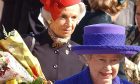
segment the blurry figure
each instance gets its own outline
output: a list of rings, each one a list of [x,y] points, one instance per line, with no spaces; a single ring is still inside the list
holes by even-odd
[[[134,57],[127,59],[127,57],[124,63],[124,67],[125,71],[124,69],[126,75],[128,79],[129,80],[133,82],[135,84],[140,84],[140,53],[136,54]],[[136,4],[135,19],[136,25],[127,27],[127,31],[126,29],[127,33],[126,33],[127,35],[126,44],[135,45],[140,46],[140,0],[136,0]]]
[[[121,11],[118,17],[115,22],[115,24],[121,25],[124,26],[129,26],[132,25],[130,26],[134,25],[134,21],[135,23],[134,19],[135,5],[135,4],[134,0],[128,0],[128,7],[127,7]]]
[[[0,0],[0,24],[1,22],[2,15],[4,3],[3,0]]]
[[[72,36],[72,40],[77,43],[82,44],[83,42],[83,37],[82,39],[83,31],[83,27],[87,25],[93,24],[104,23],[115,23],[117,18],[119,15],[121,11],[121,10],[125,9],[128,5],[128,0],[88,0],[91,10],[89,11],[87,11],[86,15],[84,17],[81,21],[77,26],[75,30],[75,31]]]
[[[2,21],[1,21],[2,23],[5,27],[7,32],[9,32],[13,30],[14,29],[16,29],[21,35],[26,34],[30,34],[28,33],[33,32],[30,21],[29,22],[29,18],[30,20],[29,15],[31,15],[33,20],[34,20],[35,23],[36,21],[36,19],[39,13],[40,13],[40,8],[42,7],[42,3],[41,5],[40,0],[1,0],[4,2],[3,11],[2,17]],[[36,30],[37,28],[38,32],[43,31],[41,30],[45,28],[39,27],[38,28],[38,24]]]
[[[95,25],[90,25],[85,27],[84,30],[84,34],[83,36],[84,40],[84,44],[82,45],[78,45],[72,46],[72,50],[77,53],[77,54],[82,55],[83,61],[87,64],[87,68],[81,72],[80,73],[68,78],[64,79],[65,80],[56,81],[55,84],[133,84],[125,80],[121,79],[117,76],[119,68],[120,63],[123,61],[124,61],[124,57],[130,57],[136,54],[140,51],[140,47],[139,46],[125,45],[125,27],[117,25],[111,24],[93,24]]]
[[[44,73],[47,79],[53,81],[63,79],[81,71],[84,65],[79,59],[79,57],[75,53],[71,51],[71,46],[73,45],[77,45],[76,43],[70,40],[71,36],[75,29],[75,27],[79,22],[85,14],[86,11],[85,4],[79,0],[41,0],[43,7],[41,11],[41,15],[39,18],[41,23],[44,24],[45,30],[40,33],[35,35],[34,38],[30,37],[30,36],[24,39],[29,47],[31,46],[32,50],[33,54],[37,57],[40,63]],[[35,39],[35,41],[32,41],[32,39]],[[36,44],[32,46],[31,45],[33,44]],[[76,55],[76,60],[75,58]]]

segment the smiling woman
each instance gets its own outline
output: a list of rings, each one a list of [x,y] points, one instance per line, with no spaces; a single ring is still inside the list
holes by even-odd
[[[90,59],[87,59],[87,63],[90,68],[89,68],[91,72],[92,80],[94,80],[94,83],[97,84],[105,84],[105,82],[109,84],[112,84],[112,79],[114,79],[117,75],[119,68],[119,64],[123,58],[121,55],[117,54],[95,54],[91,55],[87,55],[90,56]],[[86,59],[86,56],[85,57]]]
[[[120,78],[117,76],[119,68],[119,66],[125,56],[127,57],[132,56],[140,51],[140,47],[139,46],[135,46],[125,45],[125,28],[121,26],[112,24],[94,24],[96,25],[92,25],[86,26],[84,28],[84,36],[83,34],[84,40],[84,44],[82,45],[76,45],[72,46],[73,53],[74,52],[75,52],[80,55],[84,55],[83,57],[86,65],[87,65],[86,69],[77,74],[63,80],[57,81],[56,80],[55,84],[133,84],[125,80],[124,80]]]
[[[120,57],[116,55],[118,54],[103,54],[99,55],[101,54],[96,54],[95,56],[94,54],[90,60],[87,60],[87,64],[89,65],[91,73],[92,79],[93,81],[94,79],[94,83],[97,84],[105,84],[105,82],[109,84],[112,84],[112,79],[114,79],[117,75],[119,67],[120,59],[119,59]],[[99,65],[101,66],[98,66]]]

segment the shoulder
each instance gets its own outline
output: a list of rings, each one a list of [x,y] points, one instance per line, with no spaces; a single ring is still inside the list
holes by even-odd
[[[121,80],[121,84],[132,84],[132,83],[126,80],[121,79],[120,82]]]
[[[55,84],[78,84],[78,81],[80,81],[80,74],[77,74],[69,78],[67,78],[63,80],[59,80],[54,83]]]
[[[47,30],[45,30],[43,31],[38,34],[36,34],[33,36],[32,37],[33,38],[35,39],[35,43],[41,45],[47,44],[51,44],[52,42],[52,40],[50,36],[49,35]],[[29,37],[26,38],[31,39],[31,37]]]
[[[55,84],[92,84],[92,80],[91,80],[90,76],[89,72],[90,74],[89,69],[90,68],[85,68],[84,70],[77,74],[63,80],[56,81]]]
[[[27,46],[30,48],[32,44],[32,42],[34,38],[35,37],[30,34],[22,36],[23,39]]]
[[[122,79],[118,76],[117,76],[113,79],[112,83],[115,84],[133,84],[127,80],[123,79]]]
[[[42,44],[40,43],[44,44],[42,43],[48,43],[45,41],[51,41],[47,39],[49,39],[49,38],[46,31],[44,31],[39,34],[32,34],[34,33],[27,34],[22,36],[24,40],[24,41],[28,47],[29,48],[33,47],[31,46],[36,46],[36,43]]]
[[[71,40],[68,42],[72,45],[79,45],[79,44]]]

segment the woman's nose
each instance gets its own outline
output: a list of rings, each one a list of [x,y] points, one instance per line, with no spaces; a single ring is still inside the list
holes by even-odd
[[[112,68],[112,66],[110,62],[106,62],[104,68],[107,70],[111,70]]]
[[[111,65],[107,65],[106,68],[107,70],[111,70],[112,69]]]
[[[69,18],[66,23],[68,25],[66,26],[71,26],[72,24],[72,20],[73,19]]]

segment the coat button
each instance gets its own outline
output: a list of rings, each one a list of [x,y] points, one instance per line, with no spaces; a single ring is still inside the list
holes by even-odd
[[[54,52],[55,54],[59,54],[59,50],[55,50]]]
[[[56,64],[52,67],[55,69],[59,66]]]

